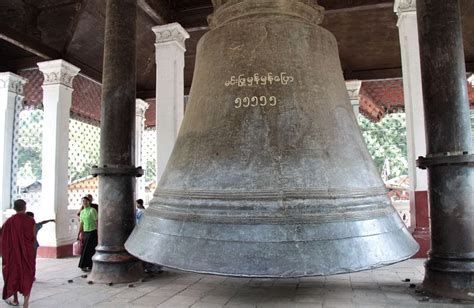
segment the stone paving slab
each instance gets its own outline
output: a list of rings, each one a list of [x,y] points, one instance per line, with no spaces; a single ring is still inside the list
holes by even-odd
[[[143,281],[130,284],[112,285],[90,284],[77,267],[78,258],[60,259],[61,260],[37,259],[37,280],[34,285],[31,298],[31,307],[73,308],[78,307],[143,307],[178,308],[182,307],[203,308],[238,308],[319,307],[324,308],[365,307],[474,307],[474,303],[466,303],[430,298],[416,291],[412,284],[418,285],[422,282],[424,270],[422,259],[409,260],[398,264],[376,270],[326,277],[314,277],[295,279],[258,279],[223,277],[182,272],[170,270],[154,275],[146,275]],[[0,307],[11,307],[1,302]],[[3,287],[3,279],[0,286]]]

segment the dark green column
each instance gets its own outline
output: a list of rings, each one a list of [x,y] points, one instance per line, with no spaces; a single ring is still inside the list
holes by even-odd
[[[135,177],[139,175],[141,170],[135,169],[134,162],[135,106],[136,92],[136,32],[137,0],[106,0],[106,17],[101,117],[100,166],[92,171],[99,176],[99,240],[93,260],[93,267],[90,279],[96,282],[130,282],[138,279],[142,272],[141,263],[127,252],[123,245],[135,226],[134,203],[134,197]]]
[[[426,272],[423,288],[433,294],[453,298],[474,300],[474,160],[469,111],[469,107],[459,0],[444,1],[436,0],[417,0],[417,13],[419,32],[426,132],[427,136],[427,157],[418,159],[420,167],[428,169],[428,178],[431,225],[431,250],[425,266]]]

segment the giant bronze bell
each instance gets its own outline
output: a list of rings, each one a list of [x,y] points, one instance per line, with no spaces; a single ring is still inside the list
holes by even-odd
[[[339,60],[336,41],[333,35],[320,26],[324,9],[310,0],[214,0],[215,12],[210,18],[211,30],[200,40],[189,104],[175,147],[149,209],[126,243],[127,250],[142,260],[188,271],[234,276],[261,277],[293,277],[336,274],[370,269],[404,260],[415,254],[418,247],[389,201],[383,183],[365,146],[350,104]]]

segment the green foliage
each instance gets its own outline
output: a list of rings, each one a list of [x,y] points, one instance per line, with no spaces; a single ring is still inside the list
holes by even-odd
[[[369,151],[380,173],[382,172],[386,163],[385,172],[389,171],[387,175],[388,179],[408,174],[407,151],[407,134],[405,120],[405,114],[401,113],[396,113],[385,116],[379,123],[373,123],[363,116],[361,114],[358,119],[363,136]],[[387,163],[389,167],[387,171]]]
[[[145,181],[148,182],[155,181],[156,175],[156,159],[146,160],[145,177]]]

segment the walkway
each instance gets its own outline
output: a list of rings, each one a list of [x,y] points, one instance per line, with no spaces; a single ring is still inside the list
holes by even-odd
[[[423,260],[411,260],[395,265],[371,271],[336,276],[296,279],[257,279],[233,278],[203,275],[173,271],[167,271],[154,277],[148,276],[144,281],[129,285],[89,285],[86,278],[81,277],[82,273],[77,267],[77,258],[57,260],[38,259],[37,280],[33,288],[31,307],[73,308],[78,307],[170,307],[174,308],[185,307],[203,307],[207,308],[224,307],[268,307],[272,308],[283,307],[474,307],[467,304],[431,299],[416,291],[413,284],[417,285],[423,280]],[[10,307],[2,302],[0,307]]]

